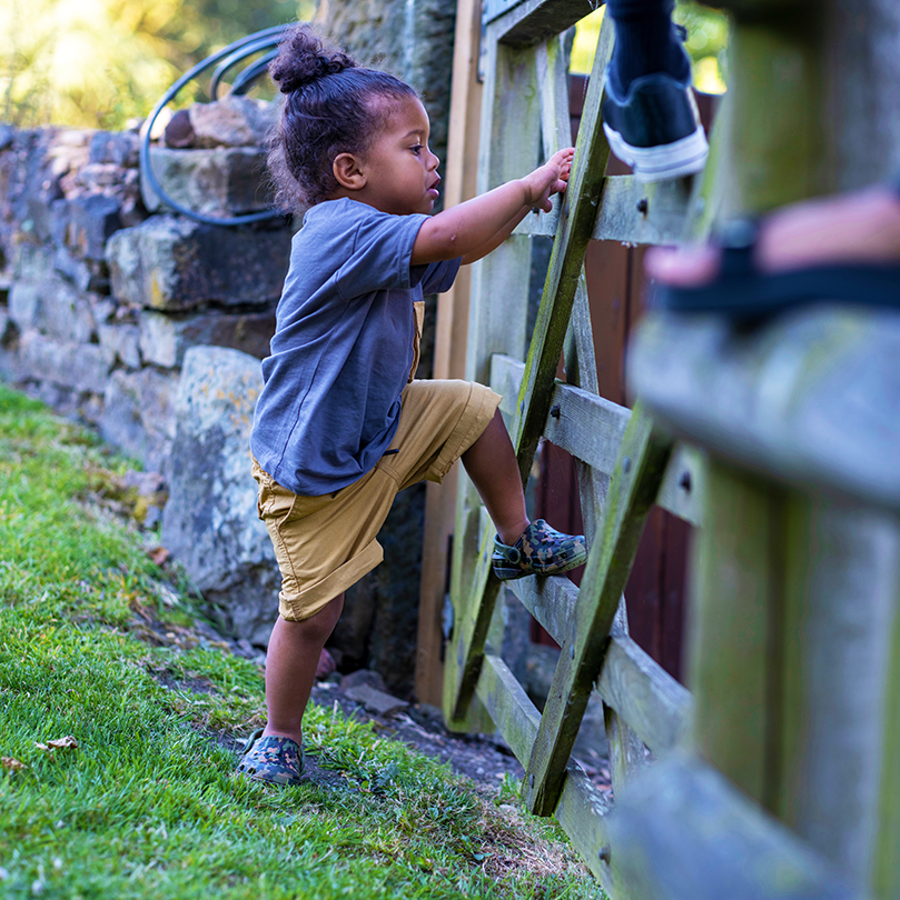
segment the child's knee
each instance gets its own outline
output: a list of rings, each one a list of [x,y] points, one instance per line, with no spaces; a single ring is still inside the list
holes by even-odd
[[[282,616],[292,631],[302,633],[304,640],[324,643],[333,631],[342,611],[344,599],[344,594],[342,593],[329,601],[310,617],[298,620]]]

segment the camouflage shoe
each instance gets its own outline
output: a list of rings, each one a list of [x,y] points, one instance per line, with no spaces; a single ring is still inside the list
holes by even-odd
[[[541,518],[530,524],[513,546],[504,545],[498,536],[495,537],[492,561],[494,572],[500,580],[512,580],[533,574],[544,575],[554,575],[564,573],[585,563],[587,556],[584,535],[573,536],[556,531]]]
[[[245,745],[237,772],[253,779],[283,785],[296,785],[301,783],[301,774],[303,766],[302,750],[293,739],[284,737],[270,736],[262,737],[263,729],[259,729],[250,736]]]

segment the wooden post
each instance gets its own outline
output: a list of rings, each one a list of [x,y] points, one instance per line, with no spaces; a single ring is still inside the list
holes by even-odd
[[[488,35],[481,131],[478,189],[479,194],[534,168],[538,160],[541,135],[532,123],[539,120],[539,101],[534,48],[522,48],[501,44]],[[489,384],[491,357],[497,352],[520,358],[524,355],[525,323],[520,300],[527,295],[532,247],[527,237],[513,236],[493,253],[473,266],[466,378]],[[487,584],[488,579],[491,531],[482,536],[480,525],[480,500],[464,473],[459,478],[452,578],[452,595],[456,619],[445,665],[444,715],[451,726],[467,730],[456,695],[467,661],[468,644],[472,637],[483,648],[499,585],[495,580],[487,592],[472,590],[475,583]],[[478,596],[477,604],[467,603],[468,596]],[[471,672],[466,676],[474,690]]]
[[[900,427],[879,411],[896,404],[896,354],[900,346],[900,322],[873,311],[821,305],[776,316],[743,333],[720,317],[650,317],[629,356],[631,381],[653,415],[711,453],[703,527],[692,551],[695,585],[688,667],[696,704],[691,745],[721,772],[790,827],[811,848],[834,865],[854,890],[886,898],[900,897],[900,796],[897,755],[897,638],[900,609]],[[830,111],[842,105],[842,84],[873,64],[867,57],[846,57],[841,46],[860,43],[853,28],[843,34],[830,27],[843,4],[756,3],[735,1],[736,20],[731,50],[732,88],[728,214],[763,211],[831,188],[844,180]],[[857,143],[899,126],[859,114],[841,121],[840,130],[855,130]],[[860,22],[886,13],[879,0],[867,0],[853,7]],[[844,72],[826,72],[824,62],[841,62]]]
[[[448,549],[455,522],[456,499],[458,488],[458,466],[454,466],[440,485],[429,482],[426,486],[426,501],[415,681],[415,692],[420,701],[440,706],[443,692],[443,665],[441,661],[443,638],[442,620],[449,564]],[[478,76],[481,24],[481,4],[475,0],[458,0],[455,39],[449,134],[445,176],[444,207],[448,208],[476,195],[482,91]],[[438,297],[435,337],[434,378],[439,379],[465,378],[471,268],[462,267],[450,291]]]

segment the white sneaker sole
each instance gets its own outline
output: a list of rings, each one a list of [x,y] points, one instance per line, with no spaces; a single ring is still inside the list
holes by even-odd
[[[672,179],[697,173],[704,168],[709,151],[708,144],[703,128],[699,125],[693,134],[668,144],[651,147],[635,147],[628,144],[621,136],[604,122],[603,126],[611,151],[622,161],[631,167],[637,180],[643,182],[648,182]]]

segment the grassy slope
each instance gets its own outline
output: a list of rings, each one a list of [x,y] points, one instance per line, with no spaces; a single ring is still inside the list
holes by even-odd
[[[0,894],[4,896],[156,898],[315,898],[597,897],[600,891],[551,826],[500,810],[442,767],[396,743],[378,740],[370,727],[315,707],[307,715],[307,745],[341,775],[345,787],[327,789],[311,783],[287,790],[248,783],[233,776],[235,757],[213,738],[216,732],[247,734],[262,707],[262,678],[255,666],[203,641],[187,650],[140,641],[142,610],[176,625],[190,622],[189,600],[162,585],[165,577],[141,549],[138,535],[98,507],[96,497],[128,464],[110,457],[92,436],[0,385],[0,756],[7,758],[0,772]],[[165,688],[158,675],[170,683],[196,678],[214,688],[208,694]],[[45,751],[35,745],[69,735],[78,739],[78,749]]]

